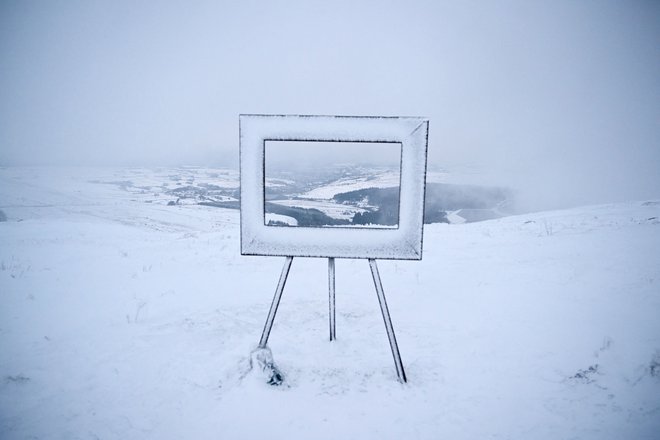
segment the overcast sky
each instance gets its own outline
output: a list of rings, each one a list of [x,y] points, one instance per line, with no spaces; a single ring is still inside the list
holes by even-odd
[[[224,2],[22,1],[0,1],[0,165],[61,164],[92,165],[233,165],[238,164],[238,114],[246,113],[428,116],[430,120],[429,156],[432,164],[447,168],[476,170],[475,183],[504,184],[520,189],[532,208],[660,197],[660,1],[519,1],[448,2],[428,1],[228,1]]]

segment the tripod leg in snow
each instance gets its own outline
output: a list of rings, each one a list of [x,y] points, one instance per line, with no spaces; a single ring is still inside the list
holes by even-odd
[[[262,334],[259,344],[259,348],[265,348],[267,344],[270,333],[271,332],[274,320],[281,298],[282,294],[292,262],[293,258],[292,256],[287,256],[281,274],[275,293],[269,312]]]
[[[329,319],[330,341],[336,340],[336,331],[335,308],[335,258],[329,258],[328,261],[329,294]]]
[[[377,266],[375,259],[368,259],[377,294],[389,341],[398,377],[401,382],[405,383],[407,381],[396,339],[389,312]]]

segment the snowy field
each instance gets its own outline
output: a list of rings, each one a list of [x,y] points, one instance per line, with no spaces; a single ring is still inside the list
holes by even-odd
[[[399,170],[394,171],[388,170],[382,170],[370,175],[366,177],[358,178],[352,177],[339,179],[331,184],[316,188],[300,195],[301,198],[306,198],[318,200],[331,200],[336,194],[370,188],[375,188],[400,187],[400,174]]]
[[[461,225],[434,224],[425,226],[424,259],[420,262],[381,261],[379,265],[409,383],[398,383],[367,261],[342,259],[337,262],[337,341],[328,342],[327,263],[321,259],[294,259],[269,345],[286,378],[284,387],[269,387],[256,370],[249,371],[249,354],[258,342],[284,259],[239,256],[239,211],[188,204],[167,206],[167,199],[105,182],[131,170],[0,169],[0,209],[7,217],[0,225],[0,439],[19,439],[641,439],[660,439],[660,201],[643,201],[531,214]],[[163,170],[160,174],[137,170],[134,174],[151,188],[174,182],[182,170]],[[214,185],[213,172],[203,171],[207,182]]]
[[[289,207],[298,207],[308,209],[316,209],[333,218],[340,219],[351,220],[357,211],[361,213],[368,211],[364,209],[349,205],[345,205],[326,200],[294,199],[290,200],[273,200],[271,203]]]

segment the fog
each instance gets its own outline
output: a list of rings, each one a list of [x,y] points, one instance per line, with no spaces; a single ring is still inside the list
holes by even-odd
[[[398,172],[401,162],[401,143],[357,142],[279,141],[266,141],[264,147],[266,172],[270,168],[281,171],[288,170],[308,169],[312,170],[344,165],[380,167]]]
[[[0,165],[86,165],[137,166],[186,164],[237,167],[239,113],[379,115],[424,116],[430,118],[429,166],[449,171],[470,170],[471,183],[508,186],[517,190],[521,209],[542,209],[660,197],[660,2],[522,1],[483,2],[389,1],[156,2],[20,1],[4,0],[0,5]]]

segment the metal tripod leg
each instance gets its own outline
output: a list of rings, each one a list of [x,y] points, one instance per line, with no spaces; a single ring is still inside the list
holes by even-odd
[[[335,309],[335,258],[328,258],[328,267],[329,289],[329,317],[330,337],[330,341],[336,340],[336,332]]]
[[[396,339],[389,312],[377,266],[375,259],[368,259],[377,294],[389,341],[398,377],[400,381],[405,383],[407,381]]]
[[[292,256],[287,256],[281,274],[276,290],[269,312],[262,334],[259,344],[259,348],[265,348],[273,325],[274,320],[281,298],[282,294],[292,262],[293,258]]]

